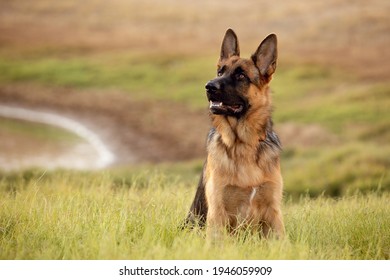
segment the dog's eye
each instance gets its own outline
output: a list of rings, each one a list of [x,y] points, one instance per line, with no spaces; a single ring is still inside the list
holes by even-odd
[[[241,73],[237,74],[236,76],[238,80],[242,80],[246,78],[245,74]]]
[[[217,74],[218,77],[221,77],[223,75],[222,71],[218,71]]]

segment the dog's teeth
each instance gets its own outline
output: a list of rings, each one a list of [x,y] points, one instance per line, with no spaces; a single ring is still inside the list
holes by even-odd
[[[209,103],[210,107],[222,107],[223,106],[223,102],[216,102],[210,101]]]

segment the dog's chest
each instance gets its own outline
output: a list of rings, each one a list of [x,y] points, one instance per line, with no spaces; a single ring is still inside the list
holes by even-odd
[[[254,198],[256,192],[256,188],[247,188],[245,189],[234,186],[226,186],[223,190],[222,195],[223,203],[228,213],[241,213],[243,216],[247,211],[247,210]]]
[[[242,188],[252,188],[261,185],[264,181],[264,173],[258,164],[256,157],[256,150],[252,151],[244,147],[237,146],[229,151],[217,143],[214,143],[213,147],[209,147],[208,164],[210,167],[210,171],[215,179],[214,185],[218,187],[223,187],[229,185],[233,185]]]

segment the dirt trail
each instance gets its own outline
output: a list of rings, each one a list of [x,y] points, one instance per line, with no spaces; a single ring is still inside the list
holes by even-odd
[[[97,155],[96,159],[93,158],[88,162],[81,165],[76,164],[81,161],[78,160],[70,162],[64,165],[69,167],[85,169],[105,168],[115,162],[115,156],[107,145],[101,140],[99,136],[81,123],[77,121],[57,114],[18,107],[0,105],[0,116],[13,119],[17,119],[32,122],[41,123],[61,128],[69,131],[85,140],[94,150]]]
[[[209,125],[207,114],[207,110],[191,110],[173,102],[151,100],[145,101],[133,100],[128,94],[116,91],[80,90],[65,88],[50,88],[31,85],[19,85],[0,86],[0,104],[7,106],[28,108],[29,110],[54,113],[68,119],[76,120],[100,138],[101,142],[109,146],[109,150],[115,157],[115,161],[110,165],[122,165],[145,162],[152,163],[187,160],[205,156],[204,142]],[[99,148],[101,144],[93,144]],[[69,123],[69,127],[76,125]]]

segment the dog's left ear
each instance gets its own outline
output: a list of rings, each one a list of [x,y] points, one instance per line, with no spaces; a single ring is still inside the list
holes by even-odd
[[[274,73],[276,69],[277,57],[277,38],[275,34],[271,34],[265,38],[259,46],[255,53],[251,57],[255,64],[259,68],[260,72],[264,77],[269,78]]]

